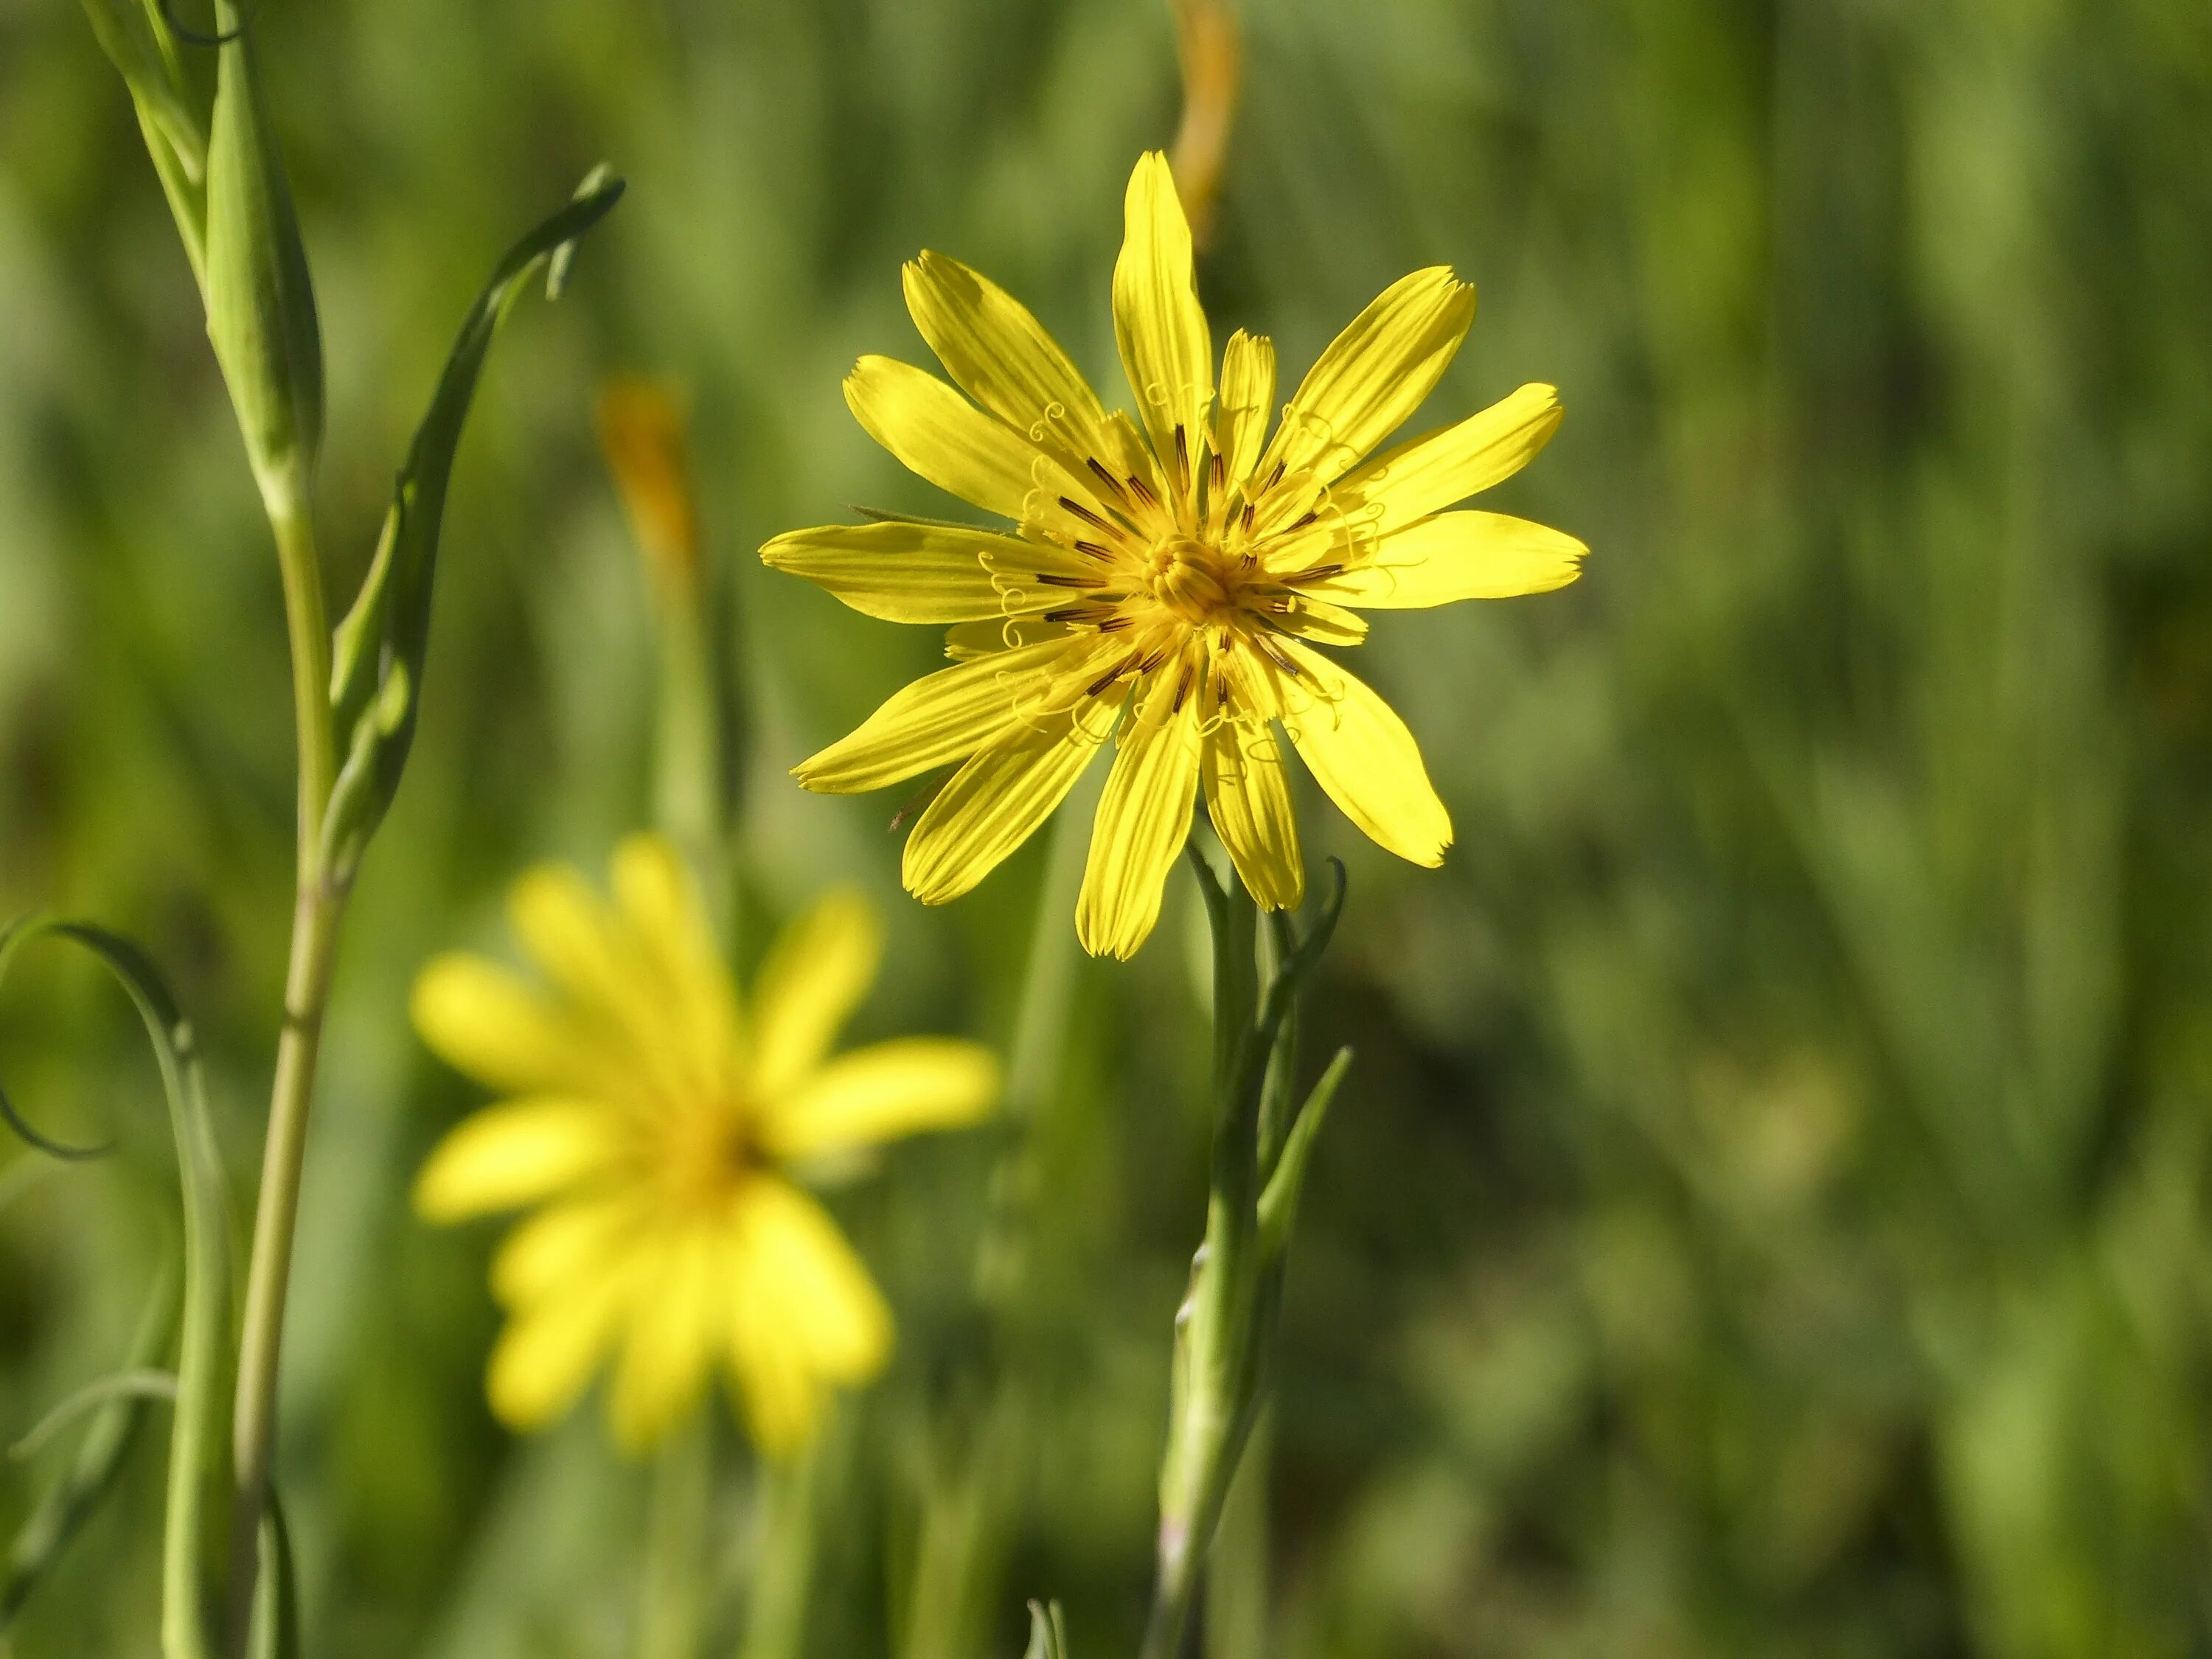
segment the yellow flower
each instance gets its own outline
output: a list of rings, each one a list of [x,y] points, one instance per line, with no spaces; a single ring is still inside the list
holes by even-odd
[[[883,1366],[890,1342],[890,1317],[870,1276],[824,1211],[789,1177],[788,1164],[977,1118],[996,1100],[999,1067],[983,1048],[951,1039],[904,1038],[829,1058],[837,1031],[874,976],[881,948],[878,921],[857,894],[829,895],[775,943],[746,1018],[682,860],[665,841],[638,836],[616,853],[611,905],[572,869],[546,866],[518,882],[509,902],[514,931],[551,984],[544,991],[491,962],[459,954],[435,959],[417,981],[412,1012],[423,1037],[447,1061],[508,1097],[463,1121],[432,1154],[415,1191],[419,1213],[440,1223],[532,1206],[496,1255],[493,1290],[512,1316],[489,1363],[489,1393],[496,1413],[516,1428],[540,1427],[568,1410],[609,1352],[618,1349],[610,1413],[619,1440],[633,1450],[648,1447],[686,1416],[717,1366],[734,1381],[757,1442],[775,1455],[804,1443],[832,1385],[864,1382]]]
[[[1271,342],[1238,331],[1227,342],[1217,389],[1207,321],[1196,295],[1190,233],[1164,156],[1141,159],[1126,193],[1126,236],[1112,284],[1117,344],[1142,420],[1110,413],[1034,316],[975,271],[929,252],[904,267],[905,295],[917,327],[967,398],[921,368],[864,356],[844,384],[848,405],[870,434],[921,477],[1018,526],[1012,535],[903,519],[793,532],[762,550],[767,563],[808,577],[858,611],[896,621],[950,624],[951,666],[908,685],[854,732],[795,769],[809,789],[866,791],[957,763],[907,842],[903,880],[926,902],[946,902],[972,887],[1043,822],[1118,726],[1117,757],[1097,811],[1077,921],[1086,949],[1127,957],[1149,934],[1199,791],[1245,885],[1265,908],[1294,908],[1303,896],[1303,867],[1276,721],[1330,798],[1378,844],[1423,866],[1439,864],[1452,828],[1406,725],[1370,689],[1313,647],[1358,644],[1367,628],[1355,612],[1545,592],[1575,580],[1585,547],[1557,530],[1492,513],[1443,510],[1516,472],[1551,437],[1562,412],[1553,387],[1529,384],[1485,411],[1369,459],[1427,396],[1472,323],[1474,292],[1443,267],[1419,270],[1389,288],[1324,352],[1267,434],[1277,370]]]

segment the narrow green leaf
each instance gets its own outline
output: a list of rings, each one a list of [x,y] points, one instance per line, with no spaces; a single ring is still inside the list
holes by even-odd
[[[3,1638],[50,1570],[110,1491],[144,1419],[149,1395],[123,1391],[107,1396],[94,1413],[70,1466],[46,1492],[16,1534],[0,1574],[0,1639]],[[159,1275],[131,1343],[125,1375],[137,1373],[163,1358],[175,1333],[178,1284],[173,1267]]]
[[[347,882],[398,790],[416,721],[442,514],[455,453],[490,343],[506,315],[540,264],[554,261],[611,210],[625,187],[602,167],[588,176],[570,204],[534,228],[507,251],[460,329],[429,408],[401,469],[375,556],[356,602],[334,636],[331,698],[335,722],[348,748],[328,815],[323,866],[335,883]]]
[[[1275,1262],[1283,1256],[1294,1223],[1311,1154],[1330,1106],[1353,1059],[1353,1051],[1349,1047],[1340,1049],[1310,1092],[1293,1124],[1258,1206],[1262,1261]]]
[[[94,1380],[70,1394],[9,1449],[9,1457],[21,1462],[33,1457],[74,1421],[103,1405],[120,1399],[174,1401],[177,1392],[177,1379],[173,1372],[149,1366],[135,1366]]]
[[[82,0],[97,42],[125,82],[149,154],[170,206],[196,282],[204,295],[207,139],[204,124],[180,69],[173,35],[155,0]]]
[[[208,158],[205,294],[210,336],[227,383],[255,475],[272,517],[304,514],[323,428],[325,391],[319,325],[308,264],[249,30],[241,25],[234,0],[216,0],[216,18],[227,42],[221,46]]]
[[[152,1043],[164,1085],[179,1168],[184,1233],[184,1292],[177,1402],[172,1437],[163,1559],[163,1647],[167,1659],[215,1659],[215,1631],[226,1594],[231,1484],[229,1411],[235,1358],[231,1346],[232,1296],[228,1194],[208,1109],[193,1032],[150,960],[132,942],[88,923],[35,919],[0,930],[0,979],[22,946],[47,936],[71,941],[99,959],[131,998]]]

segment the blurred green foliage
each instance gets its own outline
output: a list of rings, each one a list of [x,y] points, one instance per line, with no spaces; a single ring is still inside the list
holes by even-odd
[[[2212,16],[2197,0],[1248,0],[1245,97],[1205,279],[1218,325],[1273,333],[1294,373],[1387,281],[1449,260],[1480,286],[1481,312],[1425,421],[1469,411],[1526,379],[1561,386],[1569,419],[1498,503],[1584,536],[1587,579],[1563,594],[1377,625],[1363,671],[1420,735],[1460,844],[1440,874],[1394,866],[1324,809],[1309,845],[1351,863],[1353,896],[1308,1049],[1358,1060],[1308,1195],[1265,1489],[1240,1494],[1213,1620],[1219,1659],[1262,1655],[1994,1655],[1998,1659],[2202,1653],[2212,1643]],[[516,1444],[495,1431],[478,1373],[492,1328],[488,1235],[419,1229],[404,1195],[422,1151],[470,1101],[424,1057],[403,1018],[416,964],[453,944],[499,946],[501,890],[548,854],[595,866],[646,815],[653,630],[588,410],[598,384],[623,368],[687,381],[715,554],[731,563],[745,714],[743,841],[757,919],[787,913],[833,877],[876,888],[890,904],[893,959],[867,1028],[1009,1034],[1043,861],[1033,848],[960,906],[926,913],[893,893],[895,802],[805,797],[781,775],[928,661],[928,630],[894,629],[759,568],[750,550],[851,503],[939,510],[844,410],[849,361],[922,350],[902,319],[896,266],[930,245],[958,255],[1031,304],[1120,397],[1105,295],[1130,161],[1171,133],[1177,108],[1170,21],[1147,0],[269,0],[261,10],[273,111],[294,174],[328,347],[323,543],[344,592],[365,562],[392,468],[483,271],[511,238],[605,156],[633,190],[561,305],[532,314],[491,367],[454,482],[417,759],[348,926],[304,1202],[280,1464],[305,1574],[309,1652],[502,1659],[623,1650],[645,1483],[583,1413],[562,1431]],[[277,575],[191,287],[121,87],[65,0],[0,0],[0,910],[59,906],[149,941],[201,1024],[223,1129],[250,1170],[273,1038],[290,878],[290,738]],[[1164,1410],[1167,1326],[1200,1228],[1205,1131],[1197,908],[1179,879],[1168,925],[1132,969],[1085,965],[1066,1064],[1040,1129],[1040,1372],[996,1651],[1018,1651],[1022,1596],[1064,1600],[1077,1654],[1127,1650],[1141,1619]],[[33,1180],[0,1152],[0,1438],[126,1353],[174,1211],[157,1087],[125,1010],[64,959],[0,1004],[0,1073],[12,1096],[58,1133],[118,1136],[118,1159]],[[884,1653],[897,1645],[921,1495],[942,1476],[981,1339],[966,1289],[995,1138],[903,1148],[837,1198],[901,1310],[892,1375],[845,1414],[817,1471],[812,1652]],[[18,1659],[147,1650],[162,1437],[154,1434],[15,1638]],[[725,1447],[714,1535],[728,1584],[753,1549],[745,1457]],[[0,1530],[13,1530],[52,1468],[0,1465]]]

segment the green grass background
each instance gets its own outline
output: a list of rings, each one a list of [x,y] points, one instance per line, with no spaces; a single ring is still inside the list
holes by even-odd
[[[1358,660],[1419,733],[1459,836],[1440,873],[1393,864],[1307,789],[1308,850],[1346,857],[1353,896],[1310,1038],[1360,1051],[1322,1151],[1291,1275],[1267,1487],[1244,1494],[1213,1616],[1216,1656],[2178,1656],[2212,1651],[2212,13],[2191,0],[1246,0],[1247,86],[1204,285],[1216,324],[1273,334],[1292,375],[1389,280],[1445,260],[1480,288],[1475,331],[1425,419],[1451,419],[1533,378],[1562,387],[1562,433],[1495,501],[1589,541],[1586,580],[1556,596],[1382,617]],[[500,345],[460,458],[417,755],[348,928],[306,1189],[282,1448],[318,1657],[615,1656],[627,1644],[645,1480],[608,1451],[595,1413],[519,1444],[483,1408],[489,1231],[428,1233],[404,1202],[422,1153],[474,1097],[423,1054],[403,1017],[412,971],[447,945],[504,948],[501,890],[532,858],[602,859],[647,813],[650,614],[589,420],[603,376],[643,368],[689,386],[709,541],[731,573],[750,913],[763,927],[835,878],[874,890],[893,917],[889,969],[859,1029],[1010,1034],[1043,856],[1033,848],[958,907],[927,913],[896,894],[890,798],[808,798],[782,774],[933,659],[934,635],[864,619],[752,558],[766,536],[867,504],[944,510],[850,422],[837,382],[861,351],[917,356],[896,265],[924,245],[959,255],[1023,295],[1118,401],[1106,295],[1129,165],[1173,132],[1178,99],[1168,15],[1146,0],[266,0],[264,52],[319,286],[332,398],[320,507],[336,592],[349,592],[453,329],[497,252],[604,156],[632,182],[558,308],[531,301]],[[277,574],[182,260],[118,84],[67,0],[0,0],[0,911],[58,906],[143,938],[200,1021],[240,1174],[255,1157],[289,916],[291,757]],[[1045,1317],[1021,1349],[1036,1400],[986,1651],[1015,1652],[1025,1595],[1065,1597],[1080,1659],[1129,1650],[1145,1598],[1168,1329],[1204,1204],[1200,918],[1180,874],[1161,931],[1132,968],[1087,964],[1042,1152]],[[0,1081],[58,1133],[120,1137],[118,1158],[42,1180],[0,1212],[0,1438],[118,1362],[173,1207],[154,1074],[123,1008],[63,957],[40,956],[0,999]],[[902,1651],[919,1515],[973,1421],[976,1330],[963,1289],[993,1150],[988,1135],[906,1147],[836,1202],[902,1313],[893,1372],[840,1421],[809,1642],[823,1658]],[[16,1659],[151,1653],[159,1432],[16,1634]],[[752,1540],[747,1458],[726,1436],[714,1518],[717,1644],[738,1620]],[[0,1529],[25,1511],[52,1460],[0,1466]]]

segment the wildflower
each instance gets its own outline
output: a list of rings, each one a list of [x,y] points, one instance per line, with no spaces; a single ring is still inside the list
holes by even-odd
[[[682,861],[665,841],[638,836],[616,853],[611,905],[569,868],[543,866],[519,882],[509,901],[514,928],[552,986],[544,992],[489,961],[453,954],[433,961],[416,986],[413,1016],[426,1041],[455,1066],[508,1097],[462,1122],[434,1152],[416,1188],[417,1211],[439,1223],[531,1207],[495,1259],[493,1290],[512,1316],[489,1363],[489,1393],[496,1413],[518,1429],[540,1427],[568,1409],[610,1351],[617,1350],[610,1412],[619,1441],[634,1450],[649,1446],[683,1419],[718,1366],[734,1382],[757,1442],[773,1455],[805,1443],[831,1385],[861,1382],[881,1369],[890,1343],[890,1319],[876,1286],[829,1216],[791,1177],[789,1165],[977,1118],[996,1098],[999,1068],[986,1049],[950,1038],[901,1038],[830,1059],[836,1034],[872,979],[881,950],[878,920],[857,895],[831,894],[793,925],[771,951],[747,1018]]]
[[[950,623],[951,666],[907,686],[851,734],[795,769],[811,790],[860,792],[957,763],[907,842],[904,884],[927,903],[969,890],[1042,823],[1118,725],[1117,757],[1097,811],[1076,921],[1086,949],[1127,957],[1151,932],[1198,792],[1246,887],[1265,908],[1297,906],[1304,866],[1275,723],[1279,721],[1328,795],[1378,844],[1422,866],[1439,864],[1452,829],[1407,726],[1375,692],[1315,647],[1364,640],[1363,608],[1406,608],[1547,591],[1575,580],[1584,545],[1559,531],[1492,513],[1443,510],[1515,473],[1547,441],[1561,416],[1553,387],[1527,385],[1487,410],[1368,459],[1420,404],[1453,357],[1473,319],[1474,291],[1443,266],[1414,272],[1388,289],[1326,350],[1267,434],[1277,369],[1271,342],[1238,331],[1227,342],[1217,388],[1207,322],[1195,293],[1190,234],[1164,156],[1140,160],[1126,193],[1126,236],[1112,286],[1117,341],[1142,423],[1107,410],[1065,354],[1018,302],[958,262],[927,252],[903,270],[915,323],[968,398],[921,368],[864,356],[844,384],[848,404],[868,433],[921,477],[1017,526],[1012,535],[910,519],[793,532],[762,550],[767,563],[810,578],[857,610],[895,621]]]

